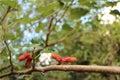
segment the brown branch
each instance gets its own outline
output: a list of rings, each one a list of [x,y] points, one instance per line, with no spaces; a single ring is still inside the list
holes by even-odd
[[[11,58],[11,52],[6,41],[7,40],[4,41],[9,52],[10,62],[11,68],[11,72],[6,73],[2,75],[0,75],[0,78],[14,74],[16,75],[20,74],[18,75],[23,74],[30,74],[30,73],[35,71],[36,72],[45,72],[53,70],[68,71],[74,71],[74,67],[73,70],[70,66],[66,66],[66,68],[64,64],[64,66],[59,66],[57,65],[44,67],[38,68],[31,68],[24,71],[15,71],[13,70],[13,66]],[[45,47],[47,47],[51,46],[55,44],[57,44],[65,40],[66,37],[64,37],[58,41],[55,42],[48,45],[49,36],[54,27],[51,29],[52,24],[53,20],[53,18],[51,18],[50,25],[49,25],[47,34],[46,38]],[[69,7],[67,6],[62,16],[56,21],[55,26],[57,22],[58,22],[63,18]],[[11,7],[8,7],[8,9],[6,13],[1,21],[1,23],[2,23],[10,10]],[[40,49],[35,52],[36,53],[37,53],[41,51],[42,50],[44,49]],[[73,2],[75,0],[71,1]]]
[[[8,8],[6,12],[1,21],[0,24],[2,24],[2,23],[6,17],[9,12],[10,12],[11,8],[9,5]]]
[[[56,44],[62,43],[68,36],[72,34],[72,32],[74,32],[76,28],[76,26],[74,29],[69,32],[67,33],[69,34],[67,34],[59,40],[55,42],[48,44],[48,46],[46,47],[52,46]]]
[[[1,78],[12,75],[12,74],[13,73],[10,72],[0,75],[0,79]]]
[[[57,20],[56,21],[55,25],[57,22],[61,22],[60,21],[65,15],[71,5],[73,4],[74,0],[72,0],[70,4],[67,6],[66,6],[64,11],[60,18]]]
[[[36,71],[41,72],[55,71],[70,71],[83,72],[88,72],[101,73],[105,73],[116,74],[120,74],[120,67],[110,66],[103,66],[91,65],[87,66],[89,65],[51,65],[53,66],[42,67],[36,68]]]
[[[0,53],[1,54],[5,51],[6,47],[4,47]]]
[[[64,41],[68,35],[65,36],[59,40],[50,44],[48,44],[49,37],[52,31],[56,25],[57,23],[58,22],[63,18],[68,9],[72,4],[74,0],[72,0],[69,6],[66,6],[65,10],[62,16],[57,20],[56,21],[56,22],[53,26],[52,28],[52,25],[54,17],[52,15],[50,22],[50,24],[49,24],[46,36],[45,47],[44,45],[43,49],[39,49],[34,51],[35,54],[39,54],[44,48],[52,46],[56,44],[58,44]]]
[[[54,20],[53,14],[51,20],[50,19],[50,24],[49,24],[46,36],[45,47],[53,45],[56,43],[58,43],[62,41],[60,40],[58,41],[49,45],[48,44],[49,37],[52,31],[55,27],[58,21],[59,23],[60,21],[65,15],[65,14],[74,1],[75,0],[72,0],[70,4],[69,5],[65,7],[65,10],[59,19],[58,18],[53,26],[52,28],[53,18]]]
[[[9,55],[9,59],[11,67],[11,71],[13,71],[13,66],[12,59],[11,50],[10,50],[6,40],[4,40],[4,42],[8,50]]]
[[[0,69],[0,73],[1,72],[6,69],[12,66],[8,65],[3,67]]]
[[[13,71],[13,66],[11,58],[12,56],[11,57],[11,52],[9,48],[8,44],[5,38],[6,38],[5,35],[5,30],[3,26],[2,27],[3,32],[4,36],[3,34],[4,40],[4,42],[8,50],[9,55],[10,59],[9,59],[11,67],[11,71]],[[9,5],[8,8],[0,23],[1,25],[9,12],[10,12],[11,8]]]
[[[53,45],[58,44],[62,42],[66,39],[66,36],[57,41],[52,43],[48,44],[48,48],[50,46],[55,46]]]
[[[53,46],[56,44],[58,44],[62,42],[66,39],[67,36],[64,36],[64,37],[57,41],[49,44],[48,43],[46,47],[45,45],[42,49],[35,50],[34,53],[37,55],[38,54],[43,50],[48,47]]]
[[[46,38],[45,47],[53,46],[53,45],[63,42],[65,40],[66,36],[59,40],[53,43],[49,44],[48,43],[49,36],[51,32],[54,28],[56,26],[57,22],[61,22],[60,21],[65,15],[65,14],[69,8],[72,4],[74,0],[72,0],[70,4],[69,5],[65,7],[65,11],[64,12],[59,19],[56,20],[56,22],[53,27],[52,26],[53,18],[54,17],[51,18],[50,25],[49,25]],[[52,27],[52,29],[50,28]]]
[[[120,67],[114,66],[104,66],[90,65],[50,65],[52,66],[41,67],[37,67],[33,68],[35,69],[31,68],[21,71],[13,71],[12,73],[10,72],[0,75],[0,79],[1,78],[12,75],[16,75],[31,74],[33,72],[41,72],[56,71],[68,71],[83,72],[88,72],[92,73],[90,72],[96,73],[100,73],[115,74],[120,74]]]
[[[50,21],[50,24],[49,24],[46,36],[45,46],[49,45],[48,44],[49,37],[52,30],[51,29],[53,21],[54,18],[52,17]]]
[[[44,48],[36,50],[34,52],[35,54],[39,54],[43,49]]]
[[[35,66],[35,54],[33,50],[32,52],[32,67],[34,70]]]
[[[73,31],[74,33],[76,26],[75,28],[63,37],[59,40],[49,44],[46,46],[45,46],[41,49],[35,50],[34,52],[35,54],[39,54],[42,50],[48,47],[53,46],[56,44],[62,43],[70,34],[72,34]]]

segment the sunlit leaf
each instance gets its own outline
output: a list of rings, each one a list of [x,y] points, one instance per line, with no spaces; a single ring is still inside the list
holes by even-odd
[[[41,13],[43,17],[45,17],[53,13],[54,13],[55,9],[60,8],[61,7],[60,3],[55,1],[55,2],[50,3],[43,7],[41,7],[38,9],[38,13],[39,11]]]
[[[0,0],[1,3],[2,1],[2,3],[7,5],[11,7],[15,7],[15,6],[17,2],[18,1],[12,0],[8,0],[10,1],[4,0]]]
[[[80,17],[86,15],[89,11],[87,9],[79,8],[75,8],[71,10],[70,17],[72,19],[80,19]]]
[[[16,22],[24,23],[22,24],[30,23],[35,22],[33,21],[40,19],[37,17],[31,18],[28,16],[24,16],[24,17],[19,19],[15,19]]]

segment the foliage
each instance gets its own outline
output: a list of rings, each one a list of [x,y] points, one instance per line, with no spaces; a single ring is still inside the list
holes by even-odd
[[[18,56],[19,56],[25,52],[32,51],[35,49],[42,49],[44,50],[40,53],[45,52],[54,52],[59,54],[63,56],[72,56],[77,57],[78,61],[76,64],[81,65],[113,65],[118,66],[120,65],[120,61],[119,57],[120,53],[120,14],[119,10],[115,9],[114,7],[118,5],[120,5],[120,2],[116,0],[117,1],[101,0],[83,0],[85,1],[77,0],[8,0],[0,0],[0,39],[0,68],[4,67],[5,65],[9,65],[9,59],[8,61],[9,54],[5,45],[4,40],[6,40],[8,44],[12,54],[12,61],[15,66],[16,71],[17,70],[21,70],[25,69],[23,65],[24,63],[18,61]],[[40,73],[33,73],[30,75],[14,76],[14,75],[7,77],[3,78],[3,80],[9,79],[14,80],[46,80],[80,80],[115,80],[120,80],[120,76],[116,75],[103,74],[85,73],[87,72],[82,73],[72,72],[64,72],[54,71],[56,72]],[[50,33],[48,41],[50,44],[60,40],[63,39],[63,41],[61,41],[52,46],[44,48],[48,31],[48,28],[52,22],[52,26],[50,28],[51,33]],[[107,13],[113,18],[107,18],[104,22],[103,18],[106,14]],[[6,69],[0,73],[1,74],[9,71],[11,69]],[[109,12],[105,12],[104,12],[106,8],[110,10]],[[7,13],[7,11],[10,6],[10,11]],[[6,13],[8,14],[6,16],[4,20],[3,19]],[[53,21],[51,22],[51,18],[53,18]]]

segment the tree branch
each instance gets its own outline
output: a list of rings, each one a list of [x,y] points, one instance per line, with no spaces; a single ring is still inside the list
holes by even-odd
[[[55,25],[57,22],[61,22],[60,21],[65,15],[71,5],[73,4],[74,0],[72,0],[70,4],[66,6],[64,11],[60,18],[56,20],[56,21]]]
[[[62,43],[65,39],[75,31],[76,27],[74,27],[74,29],[69,32],[63,37],[59,40],[55,42],[48,44],[48,46],[46,47],[52,46],[56,44]]]
[[[104,66],[90,65],[51,65],[53,66],[42,67],[36,68],[36,71],[41,72],[55,71],[70,71],[83,72],[88,72],[101,73],[105,73],[116,74],[120,74],[120,67],[114,66]]]
[[[48,48],[50,46],[56,45],[54,44],[58,44],[62,42],[66,39],[66,36],[57,41],[52,43],[48,44]]]
[[[34,70],[35,66],[35,54],[33,50],[32,52],[32,67]]]
[[[6,39],[5,35],[6,37],[5,33],[5,29],[2,25],[3,34],[4,40],[4,42],[8,50],[9,55],[9,59],[11,68],[11,71],[13,71],[13,66],[12,59],[10,58],[12,58],[11,54],[11,50],[9,48],[8,44],[6,40]],[[9,12],[10,12],[11,8],[9,5],[5,14],[0,22],[1,26],[3,22]],[[4,49],[3,48],[3,50],[4,50]]]
[[[53,26],[52,28],[53,18],[54,20],[53,14],[51,20],[50,19],[50,24],[49,24],[46,36],[46,39],[44,48],[55,45],[56,44],[63,42],[67,36],[66,36],[55,42],[50,44],[48,44],[49,37],[52,30],[53,30],[57,23],[58,22],[65,16],[65,14],[70,6],[71,6],[74,1],[75,0],[72,0],[70,4],[69,5],[65,7],[65,11],[64,12],[59,19],[58,18]],[[35,51],[35,54],[41,53],[39,52],[43,50],[44,49],[39,49]]]
[[[35,49],[34,54],[38,54],[43,50],[48,47],[52,46],[56,44],[58,44],[62,42],[66,39],[67,36],[64,36],[64,37],[57,41],[52,43],[48,44],[41,49],[36,50]]]
[[[13,71],[13,66],[12,59],[11,50],[10,50],[6,40],[4,40],[4,42],[8,50],[9,55],[9,59],[11,67],[11,71]]]
[[[0,24],[2,24],[2,23],[6,17],[9,12],[11,8],[9,5],[8,8],[6,12],[1,21]]]
[[[6,69],[12,66],[8,65],[3,67],[0,69],[0,73],[1,72]]]
[[[35,69],[31,68],[21,71],[13,71],[12,73],[10,72],[0,75],[0,79],[1,78],[12,75],[12,74],[16,75],[31,74],[33,72],[41,72],[56,71],[68,71],[83,72],[87,72],[100,73],[115,74],[120,74],[120,67],[114,66],[104,66],[90,65],[50,65],[52,66],[41,67],[37,67],[33,68]]]
[[[1,50],[0,54],[1,54],[5,51],[6,47],[5,47]]]
[[[46,37],[45,46],[49,45],[48,44],[49,37],[52,30],[51,29],[53,21],[54,18],[52,17],[50,21],[50,23],[48,27],[47,34],[46,32]]]
[[[74,1],[75,0],[72,0],[70,4],[69,5],[65,7],[65,11],[64,12],[58,20],[57,18],[55,25],[54,23],[54,27],[52,27],[52,30],[49,30],[52,24],[51,24],[53,20],[52,18],[51,21],[50,25],[48,29],[47,40],[46,38],[46,43],[45,47],[53,46],[54,45],[62,42],[66,39],[67,35],[62,38],[59,40],[53,43],[49,44],[48,43],[48,38],[51,32],[54,28],[56,26],[57,22],[61,22],[60,21],[65,15],[67,11]],[[69,35],[69,34],[68,33],[68,35]]]
[[[12,75],[12,74],[13,73],[10,72],[0,75],[0,79],[1,78]]]

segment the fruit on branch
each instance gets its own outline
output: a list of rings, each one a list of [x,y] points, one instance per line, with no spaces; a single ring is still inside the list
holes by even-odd
[[[62,59],[62,63],[66,63],[71,62],[72,63],[77,61],[77,58],[73,57],[66,57]]]
[[[31,55],[32,54],[28,52],[26,53],[22,54],[24,55],[19,56],[18,60],[20,61],[24,60],[28,58],[32,58]]]
[[[43,66],[48,65],[56,64],[59,65],[63,63],[70,63],[68,62],[72,63],[77,61],[77,58],[73,57],[67,57],[63,58],[59,55],[55,53],[41,53],[41,56],[39,57],[39,61],[37,65],[39,66],[40,65],[45,65]]]
[[[25,65],[26,68],[29,68],[32,61],[32,57],[31,53],[27,52],[25,53],[20,56],[19,57],[18,59],[19,61],[26,60]]]
[[[25,67],[28,68],[29,68],[32,60],[32,58],[28,58],[25,63]]]
[[[45,65],[43,66],[55,64],[59,65],[63,63],[70,63],[68,62],[72,63],[77,61],[77,58],[73,57],[68,57],[70,56],[63,58],[59,55],[54,53],[41,53],[41,54],[39,58],[39,62],[37,63],[38,67],[40,65]],[[25,65],[26,68],[29,68],[32,61],[32,54],[28,52],[25,53],[20,56],[19,57],[18,59],[19,61],[26,60]]]
[[[54,53],[52,53],[52,58],[59,62],[60,64],[62,60],[62,57],[59,55]]]

